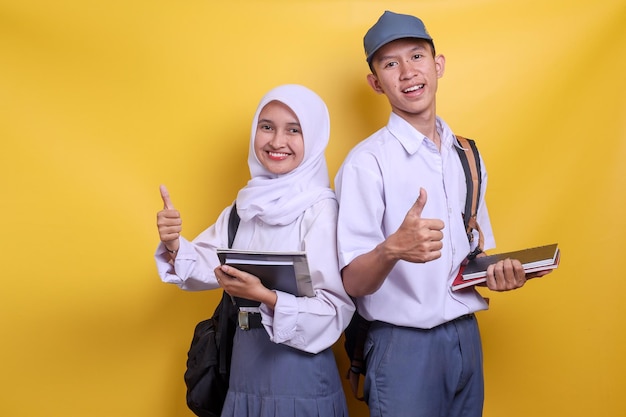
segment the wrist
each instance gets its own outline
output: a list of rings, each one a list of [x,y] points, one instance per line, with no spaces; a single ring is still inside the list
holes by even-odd
[[[263,298],[262,303],[266,305],[273,310],[274,310],[277,302],[278,296],[276,292],[268,289],[268,290]]]
[[[164,246],[167,252],[171,254],[172,255],[176,255],[178,251],[178,249],[174,250],[173,250],[169,248],[165,245]]]
[[[395,265],[401,258],[397,249],[397,248],[391,240],[391,238],[388,238],[376,246],[373,251],[378,261],[384,265]]]

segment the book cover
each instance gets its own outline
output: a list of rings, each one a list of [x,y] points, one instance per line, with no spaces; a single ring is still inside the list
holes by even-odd
[[[229,249],[218,249],[216,252],[221,263],[228,265],[256,276],[262,281],[263,285],[270,289],[282,291],[298,296],[315,296],[308,266],[306,252],[268,252],[248,251]],[[258,306],[259,303],[236,298],[237,304],[241,306]]]
[[[467,280],[486,276],[486,271],[489,265],[494,264],[501,260],[509,258],[519,260],[527,273],[556,267],[559,250],[557,244],[551,244],[542,246],[514,251],[490,255],[482,257],[478,257],[468,262],[463,271],[463,278]]]
[[[462,267],[454,280],[451,287],[453,291],[455,291],[472,286],[482,283],[486,282],[486,277],[482,277],[470,279],[463,279],[462,271],[464,267]]]
[[[557,244],[551,244],[544,246],[497,254],[476,258],[460,268],[459,272],[452,284],[452,290],[457,290],[478,284],[486,282],[486,271],[489,265],[497,263],[500,260],[508,258],[519,260],[522,264],[526,273],[538,272],[557,268],[560,261],[560,251]]]

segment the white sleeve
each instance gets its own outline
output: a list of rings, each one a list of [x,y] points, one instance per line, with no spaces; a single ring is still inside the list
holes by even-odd
[[[163,282],[175,284],[184,290],[193,291],[215,289],[219,287],[213,270],[220,265],[215,249],[227,247],[228,231],[228,220],[232,206],[226,208],[220,215],[216,223],[205,230],[191,242],[182,237],[179,238],[180,246],[175,261],[171,262],[165,247],[161,242],[156,251],[155,258],[158,272]]]
[[[278,299],[273,311],[263,304],[261,308],[264,326],[273,342],[280,343],[311,353],[317,353],[333,345],[339,338],[349,323],[355,309],[351,299],[344,290],[337,259],[336,240],[336,227],[337,205],[336,200],[326,199],[305,212],[302,224],[302,234],[315,294],[315,297],[300,297],[277,291]]]

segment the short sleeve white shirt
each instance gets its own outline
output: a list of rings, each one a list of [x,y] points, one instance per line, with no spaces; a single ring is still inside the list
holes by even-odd
[[[346,158],[335,178],[335,187],[339,201],[338,238],[339,266],[343,268],[359,255],[369,252],[399,228],[407,213],[418,197],[421,186],[427,193],[427,201],[421,217],[441,219],[444,223],[442,255],[439,259],[422,264],[398,261],[380,288],[373,294],[357,299],[357,309],[366,319],[382,321],[401,326],[431,328],[463,315],[487,308],[486,302],[474,288],[451,292],[451,283],[458,272],[461,263],[471,249],[464,227],[462,215],[465,206],[466,190],[465,175],[455,147],[459,145],[452,131],[442,119],[437,118],[437,130],[441,138],[440,148],[395,113],[391,113],[388,124],[355,147]],[[494,248],[495,243],[484,198],[487,181],[487,174],[481,157],[482,186],[477,219],[485,238],[484,249]]]

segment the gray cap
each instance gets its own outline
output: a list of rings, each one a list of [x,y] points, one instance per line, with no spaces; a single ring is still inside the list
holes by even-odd
[[[376,51],[386,44],[392,41],[403,38],[415,38],[428,40],[432,43],[432,38],[428,33],[424,24],[420,19],[414,16],[402,14],[398,14],[390,11],[386,11],[368,31],[364,37],[364,47],[367,61],[371,66],[371,61],[373,56]]]

